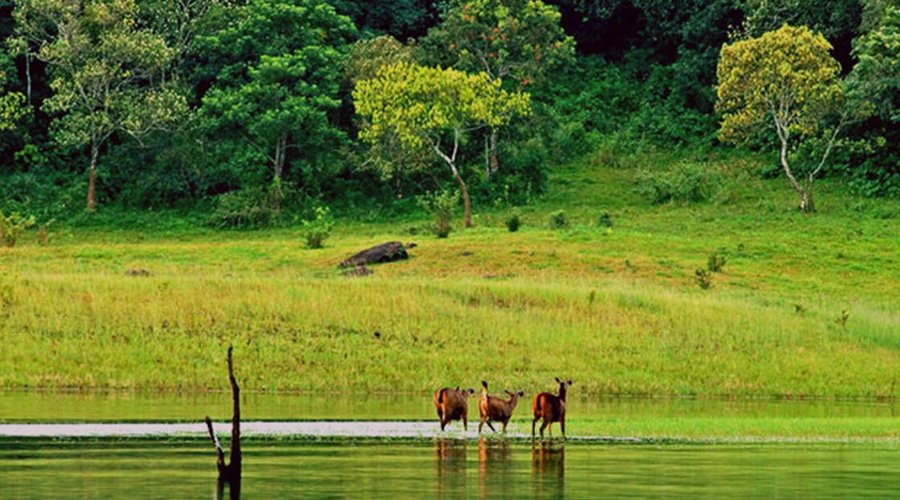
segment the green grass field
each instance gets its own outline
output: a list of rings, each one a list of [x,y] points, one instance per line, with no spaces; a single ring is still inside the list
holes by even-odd
[[[557,375],[575,378],[578,390],[593,394],[755,397],[897,398],[900,385],[900,202],[851,198],[832,182],[819,183],[816,216],[798,214],[794,194],[783,179],[764,180],[742,172],[755,165],[752,159],[729,156],[705,159],[731,179],[716,201],[694,205],[651,205],[633,193],[635,169],[675,160],[653,151],[630,155],[627,162],[599,161],[594,155],[554,171],[547,194],[522,210],[524,227],[509,234],[502,223],[511,209],[476,206],[476,228],[456,231],[445,241],[407,229],[427,223],[422,215],[374,223],[341,220],[324,250],[305,250],[298,230],[282,229],[254,232],[215,232],[205,228],[151,231],[59,228],[48,246],[38,246],[30,235],[18,247],[0,251],[0,387],[195,390],[224,388],[222,357],[228,344],[234,343],[245,390],[428,391],[442,385],[475,385],[483,378],[500,387],[542,388]],[[374,275],[362,278],[344,277],[335,265],[359,249],[388,240],[416,241],[411,260],[374,267]],[[708,290],[698,288],[693,272],[716,250],[729,259]],[[549,213],[565,209],[571,227],[559,231],[546,228]],[[596,226],[596,218],[605,210],[614,217],[611,232]],[[150,276],[127,276],[126,270],[149,270]]]

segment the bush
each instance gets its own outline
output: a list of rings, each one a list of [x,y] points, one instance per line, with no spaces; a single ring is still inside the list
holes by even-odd
[[[706,270],[701,268],[697,268],[695,272],[695,278],[697,283],[700,288],[706,290],[710,288],[712,284],[712,274]]]
[[[597,220],[597,226],[601,228],[613,228],[613,220],[611,215],[607,211],[603,211],[600,215]]]
[[[315,217],[310,220],[302,220],[303,236],[309,249],[317,249],[322,248],[324,242],[330,235],[334,225],[330,210],[326,207],[319,206],[314,209]]]
[[[460,197],[458,192],[454,191],[442,191],[444,192],[430,193],[419,197],[419,202],[423,209],[431,215],[433,219],[432,232],[439,238],[447,238],[452,230],[451,223],[454,211],[458,205]]]
[[[715,195],[721,183],[717,174],[710,165],[696,162],[685,161],[677,164],[672,168],[664,171],[650,170],[645,170],[638,172],[636,191],[654,204],[661,204],[669,202],[685,203],[691,203],[707,201]]]
[[[568,221],[565,214],[563,210],[559,210],[551,213],[548,224],[551,229],[562,229],[568,227]]]
[[[514,214],[508,218],[505,222],[505,224],[509,232],[517,232],[521,225],[520,215]]]
[[[727,262],[727,258],[724,253],[724,249],[719,250],[709,255],[708,259],[707,268],[710,272],[720,272],[723,268]]]
[[[266,191],[257,189],[245,189],[237,191],[233,191],[220,195],[216,198],[216,207],[208,221],[209,225],[219,228],[255,228],[270,227],[277,222],[279,214],[272,209],[270,197]]]
[[[14,247],[22,233],[29,228],[35,225],[36,222],[34,217],[25,217],[16,212],[14,212],[7,216],[0,210],[0,239],[6,247]]]

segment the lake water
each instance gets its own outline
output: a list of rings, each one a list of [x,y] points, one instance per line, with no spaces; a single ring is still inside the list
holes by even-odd
[[[580,498],[623,497],[789,498],[898,498],[900,494],[900,452],[896,447],[871,445],[666,445],[556,445],[534,448],[526,444],[509,444],[498,440],[478,441],[437,440],[421,443],[259,443],[246,446],[241,498],[350,497],[359,498],[510,497]],[[128,441],[113,444],[95,443],[33,443],[28,447],[0,448],[0,484],[5,498],[208,498],[216,495],[216,474],[212,449],[199,444]]]
[[[262,431],[245,441],[241,498],[352,497],[356,498],[513,497],[573,498],[625,497],[784,498],[900,498],[900,445],[895,442],[751,444],[633,444],[626,441],[603,442],[574,440],[534,446],[522,439],[435,437],[433,424],[414,421],[434,419],[429,395],[406,395],[353,397],[247,394],[242,399],[245,420],[255,420],[263,428],[283,425],[325,429],[315,438],[266,437]],[[196,421],[207,413],[223,421],[230,416],[230,394],[185,395],[110,393],[0,392],[0,429],[35,422],[73,424],[84,422],[100,427],[129,422],[144,426],[159,422],[185,426],[193,435],[170,438],[60,438],[0,436],[0,490],[5,498],[210,498],[217,494],[214,452]],[[694,415],[851,417],[856,416],[897,416],[896,403],[869,403],[599,399],[583,398],[573,401],[582,415],[659,415],[675,418]],[[371,425],[372,432],[333,438],[336,428],[363,429]],[[398,433],[399,439],[383,438],[392,427],[417,430],[416,437]],[[382,420],[370,425],[363,422],[322,424],[315,420]]]

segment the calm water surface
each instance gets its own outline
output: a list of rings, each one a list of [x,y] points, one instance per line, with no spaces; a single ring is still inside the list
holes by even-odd
[[[568,443],[534,448],[522,441],[428,438],[402,442],[359,439],[296,440],[250,439],[245,444],[241,498],[384,498],[539,497],[548,498],[657,497],[696,498],[900,498],[900,446],[896,442],[807,444],[715,444],[653,445]],[[47,438],[0,438],[0,489],[4,498],[210,498],[216,495],[216,474],[212,447],[198,436],[173,440],[119,439],[62,440]],[[92,393],[0,392],[0,423],[59,422],[196,422],[206,414],[222,420],[230,416],[230,394],[167,395],[108,392]],[[898,416],[897,403],[874,403],[593,399],[575,397],[572,402],[582,416],[784,416],[838,418],[860,416]],[[357,396],[273,395],[247,393],[242,398],[245,420],[432,420],[434,414],[429,395]]]
[[[538,448],[498,441],[436,441],[419,444],[350,443],[342,444],[257,444],[246,446],[241,498],[353,497],[357,498],[512,497],[578,498],[625,497],[791,498],[898,498],[900,494],[900,451],[896,447],[872,445],[689,446],[573,445]],[[205,445],[125,442],[113,445],[82,443],[50,446],[37,445],[16,449],[0,448],[0,484],[5,498],[211,498],[217,493],[213,452]]]

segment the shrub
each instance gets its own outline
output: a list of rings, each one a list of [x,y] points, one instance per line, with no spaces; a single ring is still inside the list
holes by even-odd
[[[646,198],[652,203],[659,204],[670,202],[685,203],[692,203],[706,201],[713,197],[717,191],[720,184],[720,180],[717,174],[710,165],[696,162],[685,161],[677,164],[672,168],[665,171],[649,170],[640,171],[637,176],[637,192]]]
[[[727,262],[727,258],[724,253],[724,249],[720,249],[715,252],[709,255],[708,259],[707,268],[710,272],[720,272],[723,268]]]
[[[432,232],[439,238],[447,238],[452,230],[451,223],[454,211],[459,203],[459,193],[455,191],[441,191],[443,192],[430,193],[419,197],[419,202],[423,209],[431,215],[433,219]]]
[[[270,197],[266,191],[257,189],[242,189],[244,190],[233,191],[220,195],[216,199],[216,207],[208,221],[209,225],[219,228],[259,228],[273,226],[278,221],[278,213],[272,209]]]
[[[613,224],[613,220],[611,215],[607,211],[603,211],[600,215],[597,220],[597,226],[603,228],[612,228]]]
[[[16,212],[14,212],[7,216],[2,212],[0,212],[0,239],[6,247],[14,247],[22,233],[29,228],[35,225],[36,222],[34,217],[25,217]]]
[[[509,232],[517,232],[521,225],[520,215],[516,214],[512,214],[505,222],[505,224]]]
[[[563,210],[559,210],[551,213],[548,224],[551,229],[562,229],[568,227],[568,221],[565,214]]]
[[[701,268],[697,268],[695,272],[695,278],[697,283],[700,288],[705,290],[710,288],[712,284],[712,274],[706,270]]]
[[[317,249],[322,248],[324,241],[329,237],[334,226],[334,222],[331,216],[330,208],[319,206],[314,209],[315,217],[311,219],[302,221],[303,232],[303,236],[309,249]]]

